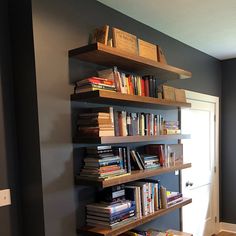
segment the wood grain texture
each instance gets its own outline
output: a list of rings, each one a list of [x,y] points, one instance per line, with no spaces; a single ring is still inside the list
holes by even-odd
[[[92,137],[88,137],[82,136],[84,137],[76,137],[73,141],[76,145],[76,143],[83,144],[116,144],[131,143],[135,143],[144,142],[172,140],[185,139],[189,139],[191,135],[187,134],[169,134],[171,135],[145,136],[112,136]]]
[[[189,78],[192,76],[191,72],[187,71],[165,64],[158,62],[130,53],[124,51],[116,48],[110,47],[100,43],[97,43],[74,49],[69,51],[69,56],[77,58],[77,59],[97,64],[111,67],[116,66],[121,69],[141,75],[151,74],[156,76],[160,79],[167,81],[169,80],[184,79]]]
[[[147,215],[128,223],[114,229],[106,229],[98,227],[88,226],[83,227],[77,230],[80,232],[87,234],[85,235],[91,235],[110,236],[115,236],[125,232],[138,226],[146,223],[156,218],[166,214],[174,210],[182,207],[192,202],[192,199],[184,199],[183,201],[170,207],[166,209],[161,209],[152,214]]]
[[[130,175],[126,176],[122,176],[105,180],[96,180],[78,176],[76,176],[75,183],[79,185],[91,185],[96,186],[100,188],[104,188],[112,186],[130,182],[159,175],[165,173],[174,172],[172,171],[179,170],[189,168],[191,167],[191,163],[187,163],[185,164],[180,164],[168,167],[161,167],[157,169],[147,170],[138,170],[132,171]]]
[[[221,231],[218,235],[217,233],[217,236],[236,236],[236,233],[234,233],[222,231],[222,233]]]
[[[191,103],[172,101],[164,99],[149,97],[140,96],[136,95],[123,94],[119,92],[112,92],[108,91],[96,90],[97,91],[85,92],[86,93],[73,94],[71,95],[71,99],[72,101],[76,101],[94,103],[104,104],[117,105],[127,106],[140,107],[150,108],[157,109],[171,109],[181,107],[191,107]]]

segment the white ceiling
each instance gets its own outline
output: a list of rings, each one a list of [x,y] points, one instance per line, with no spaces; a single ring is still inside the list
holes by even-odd
[[[182,42],[221,60],[232,58],[236,58],[236,0],[97,0],[102,3],[123,13],[172,37]]]

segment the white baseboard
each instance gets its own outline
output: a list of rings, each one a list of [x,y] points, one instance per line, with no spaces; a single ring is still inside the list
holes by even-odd
[[[229,232],[236,233],[236,224],[232,224],[223,222],[220,222],[220,231],[224,231]]]

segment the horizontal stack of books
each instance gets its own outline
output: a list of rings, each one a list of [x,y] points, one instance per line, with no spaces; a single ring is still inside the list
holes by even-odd
[[[77,94],[90,91],[98,90],[102,90],[115,92],[116,90],[114,82],[114,80],[112,80],[104,78],[94,77],[90,77],[76,82],[74,90],[74,93]]]
[[[157,155],[143,154],[141,154],[141,157],[144,163],[145,169],[149,169],[156,168],[160,167],[160,164],[159,159]]]
[[[114,130],[113,107],[98,107],[100,108],[96,108],[88,109],[84,112],[79,113],[78,118],[77,124],[78,130],[78,136],[96,137],[107,136],[114,136],[115,134]]]
[[[179,122],[177,121],[164,121],[163,123],[162,134],[166,135],[173,134],[180,134],[181,132],[181,130],[179,128]]]
[[[132,150],[130,151],[131,157],[131,166],[135,169],[141,170],[154,168],[158,168],[160,167],[159,158],[155,155],[144,154],[140,154],[140,153],[134,150]]]
[[[132,113],[125,111],[115,111],[114,113],[115,135],[118,136],[133,136],[137,135],[146,136],[159,135],[162,133],[162,129],[164,121],[163,117],[161,115],[157,115],[148,113]]]
[[[117,66],[112,68],[99,71],[98,72],[99,77],[105,78],[110,80],[114,79],[113,80],[115,83],[116,88],[117,92],[120,92],[124,94],[136,95],[143,96],[159,98],[163,98],[162,97],[161,93],[159,93],[158,80],[152,76],[146,76],[142,77],[137,75],[126,74],[122,72],[118,71]]]
[[[87,147],[86,151],[87,155],[84,159],[84,166],[80,172],[80,176],[83,177],[91,178],[96,179],[108,179],[123,175],[127,175],[127,169],[124,168],[123,160],[120,156],[114,155],[111,146],[98,146],[94,147]]]
[[[86,224],[90,226],[99,226],[104,228],[113,229],[127,223],[136,219],[135,211],[136,213],[136,211],[134,202],[127,200],[122,200],[124,201],[120,201],[109,203],[106,202],[89,204],[86,207],[87,211]]]
[[[176,192],[167,191],[165,187],[161,186],[160,188],[160,192],[162,208],[167,208],[180,202],[183,201],[183,197],[182,193]]]

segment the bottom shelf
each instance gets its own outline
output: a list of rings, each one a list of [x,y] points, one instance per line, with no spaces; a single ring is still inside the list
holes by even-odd
[[[88,226],[83,227],[78,229],[78,232],[83,233],[84,233],[87,235],[91,235],[110,236],[115,236],[125,232],[138,226],[148,222],[154,219],[170,212],[174,210],[182,207],[192,202],[192,199],[188,199],[186,197],[183,201],[176,204],[166,209],[161,209],[157,211],[154,213],[147,215],[132,221],[128,223],[114,229],[106,229],[98,227]]]

